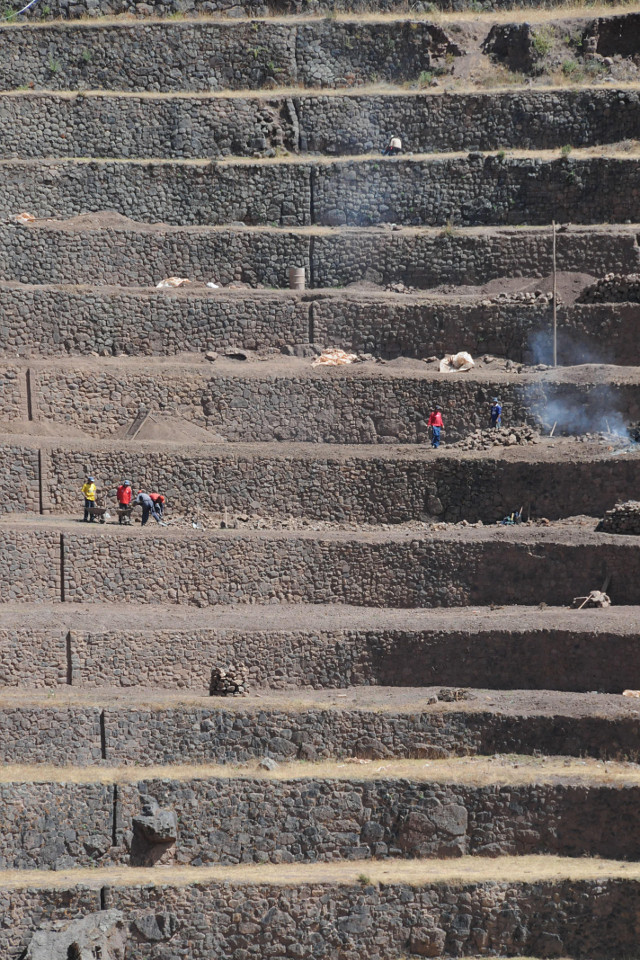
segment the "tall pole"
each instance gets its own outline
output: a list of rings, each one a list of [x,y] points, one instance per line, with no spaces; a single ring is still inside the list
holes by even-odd
[[[553,292],[552,297],[553,319],[553,366],[557,368],[557,276],[556,253],[556,225],[555,220],[552,223],[552,228],[553,246],[552,250],[553,272]]]

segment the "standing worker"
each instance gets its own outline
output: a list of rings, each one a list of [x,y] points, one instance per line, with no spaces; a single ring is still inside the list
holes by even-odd
[[[428,425],[431,430],[431,444],[433,448],[438,448],[440,444],[441,429],[444,427],[442,416],[441,407],[436,404],[429,417]]]
[[[142,508],[142,518],[141,525],[143,526],[147,523],[150,513],[156,522],[160,524],[160,518],[157,513],[155,505],[153,501],[149,495],[141,491],[139,491],[134,502],[135,505],[140,505]]]
[[[493,397],[491,404],[491,427],[498,430],[501,426],[501,420],[502,406],[498,397]]]
[[[149,496],[155,506],[156,511],[161,520],[162,520],[164,514],[165,504],[166,501],[164,496],[157,493],[151,493]]]
[[[118,488],[116,493],[119,511],[130,509],[132,497],[131,481],[127,480],[123,480]],[[120,514],[119,519],[120,525],[124,522],[130,523],[130,520],[126,517]]]
[[[89,475],[82,487],[82,493],[84,497],[84,511],[83,522],[93,522],[95,518],[91,514],[91,509],[95,506],[97,491],[96,492],[95,478]]]

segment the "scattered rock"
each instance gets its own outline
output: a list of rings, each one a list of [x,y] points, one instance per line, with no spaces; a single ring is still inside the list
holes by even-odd
[[[142,813],[132,819],[134,834],[141,834],[148,843],[155,844],[173,843],[177,838],[178,827],[176,812],[162,809],[153,797],[145,795],[143,799]]]
[[[139,935],[139,939],[150,942],[157,942],[170,940],[180,927],[178,919],[173,913],[164,912],[157,914],[145,914],[134,919],[131,926],[133,931]]]
[[[218,359],[219,355],[216,351],[211,350],[204,353],[204,359],[210,362],[214,362]]]
[[[591,285],[586,287],[577,299],[576,303],[591,303],[640,302],[640,274],[619,274],[609,273]]]
[[[263,757],[258,764],[259,768],[271,771],[277,769],[279,765],[277,761],[276,761],[270,757]]]
[[[598,531],[617,534],[636,535],[640,535],[640,501],[631,500],[624,502],[619,502],[611,509],[607,511],[597,528]]]
[[[217,667],[212,668],[209,689],[209,696],[221,696],[238,695],[247,693],[249,673],[248,669],[244,664],[230,665],[225,669]]]

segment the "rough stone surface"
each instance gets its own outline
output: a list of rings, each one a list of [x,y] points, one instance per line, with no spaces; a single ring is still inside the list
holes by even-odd
[[[123,914],[119,910],[111,909],[87,915],[66,925],[60,924],[49,930],[41,930],[36,932],[25,955],[25,960],[84,960],[92,960],[96,958],[103,960],[124,960],[127,932]]]
[[[634,535],[640,535],[640,501],[634,500],[616,503],[614,507],[606,512],[599,528],[603,531],[608,533]]]

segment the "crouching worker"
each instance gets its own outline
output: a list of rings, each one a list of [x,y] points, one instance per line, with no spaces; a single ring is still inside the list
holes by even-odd
[[[149,495],[155,506],[156,512],[161,520],[162,520],[164,514],[165,504],[166,500],[164,496],[157,493],[152,493]]]
[[[82,488],[82,493],[84,497],[84,511],[83,522],[94,522],[95,517],[91,515],[91,509],[95,507],[96,501],[97,491],[94,477],[88,476],[86,481]]]
[[[399,137],[394,136],[390,140],[387,146],[384,150],[383,153],[384,156],[394,156],[400,154],[402,151],[402,142]]]
[[[148,494],[139,491],[134,502],[135,505],[141,506],[142,510],[142,526],[146,525],[150,514],[154,519],[157,523],[160,523],[160,516],[158,516],[154,502]]]

